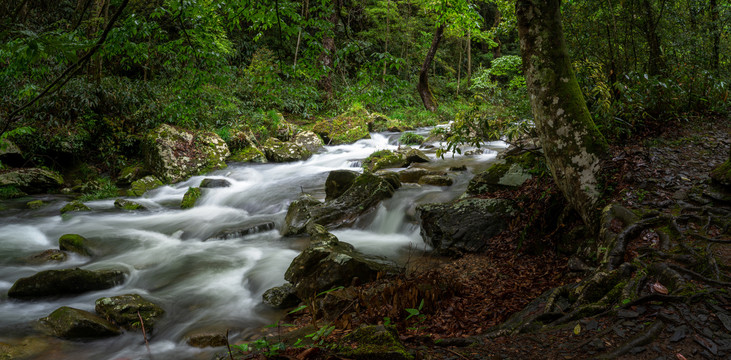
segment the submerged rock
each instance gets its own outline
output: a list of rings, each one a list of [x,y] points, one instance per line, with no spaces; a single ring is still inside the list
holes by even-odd
[[[136,202],[124,199],[116,199],[114,203],[114,206],[119,209],[134,211],[135,210],[146,210],[146,207]]]
[[[110,337],[120,335],[121,331],[110,322],[94,314],[78,309],[65,306],[54,311],[47,317],[40,319],[42,326],[53,336],[66,339],[78,340]]]
[[[144,328],[148,333],[152,332],[157,321],[165,312],[161,307],[137,294],[127,294],[118,296],[100,298],[95,301],[95,311],[102,316],[116,324],[128,330],[141,329],[140,316],[144,324]]]
[[[43,200],[35,200],[27,203],[26,202],[26,206],[30,209],[38,209],[47,205]]]
[[[82,236],[77,234],[65,234],[60,237],[58,241],[60,250],[65,251],[76,253],[83,256],[91,256],[92,254],[89,248],[88,244],[88,240]]]
[[[305,160],[311,157],[312,153],[303,147],[292,142],[283,142],[275,138],[269,138],[261,147],[268,161],[275,162],[288,162]]]
[[[278,309],[286,309],[297,305],[300,301],[295,292],[294,286],[287,282],[286,284],[269,289],[263,293],[262,298],[264,303]]]
[[[240,227],[242,228],[230,229],[224,230],[219,232],[210,238],[217,239],[222,239],[222,240],[238,238],[253,234],[272,230],[275,228],[275,224],[272,222],[266,222],[264,223],[254,224]]]
[[[425,204],[417,207],[417,215],[421,220],[421,234],[424,241],[435,249],[435,251],[448,254],[462,252],[478,252],[486,250],[490,238],[498,234],[507,228],[509,219],[515,212],[510,201],[502,199],[488,199],[470,198],[447,203]]]
[[[58,249],[49,249],[43,251],[40,253],[33,255],[28,258],[28,263],[33,264],[41,264],[51,262],[62,262],[67,260],[68,256],[66,253]]]
[[[59,189],[63,184],[63,179],[61,175],[53,171],[39,168],[23,168],[21,169],[12,169],[0,173],[0,188],[11,186],[28,194],[38,194]]]
[[[60,211],[62,214],[70,212],[89,211],[91,211],[91,209],[79,200],[75,200],[68,203],[61,208]]]
[[[360,174],[357,172],[349,170],[334,170],[329,173],[325,183],[326,202],[336,198],[343,194],[353,183]]]
[[[329,290],[338,286],[349,286],[356,279],[361,282],[367,282],[375,279],[379,273],[391,273],[398,270],[395,266],[380,259],[366,256],[356,251],[352,245],[340,241],[320,225],[314,224],[307,227],[311,238],[311,244],[294,259],[285,273],[285,279],[293,284],[297,296],[302,299],[310,298],[323,291]]]
[[[189,187],[184,196],[181,202],[180,208],[185,209],[194,207],[196,201],[202,196],[200,188],[196,187]]]
[[[358,176],[354,181],[352,185],[341,195],[335,199],[324,203],[318,201],[310,196],[302,196],[289,207],[282,232],[285,236],[303,233],[308,224],[313,223],[322,225],[331,228],[352,224],[358,217],[370,211],[384,199],[391,197],[395,190],[391,183],[383,178],[369,173]]]
[[[128,196],[141,196],[148,191],[154,189],[163,185],[162,181],[153,175],[149,175],[141,179],[134,181],[128,191]]]
[[[226,336],[226,332],[225,331],[221,332],[208,332],[194,333],[186,336],[186,343],[190,346],[199,348],[214,347],[226,346],[228,342]]]
[[[196,132],[177,128],[163,123],[144,138],[143,145],[146,165],[159,178],[168,183],[178,182],[192,175],[226,167],[225,160],[230,154],[227,144],[216,133],[200,131]]]
[[[50,296],[57,296],[77,294],[91,291],[107,289],[123,283],[125,276],[124,272],[116,270],[103,270],[93,271],[76,268],[74,269],[52,270],[42,271],[32,276],[18,279],[13,285],[8,292],[8,297],[15,298],[32,298]]]
[[[343,341],[357,343],[357,346],[351,347],[343,347],[348,350],[345,350],[339,354],[344,357],[357,360],[386,359],[393,360],[410,360],[414,359],[413,355],[409,354],[404,346],[400,341],[398,333],[394,326],[378,325],[364,325],[354,331],[343,338]]]

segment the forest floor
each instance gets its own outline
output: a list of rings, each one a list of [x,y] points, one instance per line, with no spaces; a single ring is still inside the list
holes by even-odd
[[[692,294],[658,293],[651,289],[642,289],[646,295],[630,303],[619,304],[612,310],[535,332],[500,336],[487,336],[491,328],[503,322],[547,290],[566,284],[577,283],[591,273],[567,266],[569,258],[561,252],[555,236],[570,233],[571,223],[539,239],[524,236],[522,229],[535,224],[535,216],[523,216],[511,225],[511,230],[490,240],[490,253],[447,259],[426,257],[413,259],[406,274],[358,287],[348,298],[358,300],[329,320],[327,308],[318,313],[336,327],[325,343],[349,346],[343,337],[362,324],[394,323],[398,328],[401,341],[416,359],[577,359],[602,358],[641,359],[721,359],[731,357],[731,297],[728,292],[731,276],[731,238],[728,227],[731,202],[719,199],[719,192],[710,186],[709,171],[727,158],[731,140],[731,120],[724,118],[697,118],[675,123],[660,134],[641,138],[629,145],[613,147],[610,165],[614,170],[614,191],[609,203],[617,203],[629,209],[676,217],[682,240],[691,248],[705,250],[708,259],[715,259],[715,279],[699,274],[680,262],[672,264],[698,291]],[[551,179],[532,181],[512,195],[523,200],[525,209],[550,210],[537,204],[549,193],[557,193]],[[625,260],[646,259],[643,251],[655,244],[658,235],[650,229],[629,240]],[[270,358],[293,359],[345,359],[323,348],[305,349],[290,348]],[[282,320],[297,325],[288,337],[293,338],[312,331],[310,313],[301,313]],[[426,299],[426,305],[418,311],[419,315],[407,319],[408,309],[415,310],[417,299]],[[268,358],[260,352],[237,358]],[[721,217],[721,225],[710,219]]]

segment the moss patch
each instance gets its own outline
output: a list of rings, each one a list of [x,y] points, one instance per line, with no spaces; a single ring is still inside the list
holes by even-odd
[[[253,146],[249,146],[242,149],[236,151],[230,156],[228,160],[232,162],[246,162],[265,163],[267,162],[265,154],[257,148]]]
[[[163,182],[155,176],[150,175],[138,180],[133,182],[128,192],[128,196],[142,196],[146,192],[153,189],[163,185]]]
[[[190,187],[186,193],[185,194],[181,203],[181,208],[185,209],[192,208],[200,197],[201,196],[201,192],[200,188],[196,187]]]
[[[364,160],[362,165],[365,170],[372,171],[376,171],[381,169],[390,168],[402,167],[407,163],[403,155],[399,153],[395,153],[389,150],[380,150],[375,152],[370,155]]]
[[[91,211],[91,209],[80,201],[76,200],[68,203],[59,210],[62,214],[70,212],[85,211]]]

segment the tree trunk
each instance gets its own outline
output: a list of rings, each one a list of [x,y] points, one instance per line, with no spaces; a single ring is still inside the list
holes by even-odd
[[[648,43],[649,51],[648,64],[648,68],[647,70],[650,75],[660,75],[665,68],[660,43],[660,39],[657,33],[657,26],[661,17],[656,18],[654,10],[649,0],[644,0],[643,5],[645,13],[645,36]]]
[[[468,31],[467,40],[467,88],[468,90],[471,84],[472,68],[471,44],[471,33],[472,32]]]
[[[441,40],[445,26],[441,23],[435,31],[432,43],[427,53],[419,74],[419,78],[417,86],[417,90],[421,98],[426,109],[432,112],[437,111],[437,106],[435,100],[428,83],[428,70],[434,58]]]
[[[599,178],[600,160],[607,154],[607,143],[593,122],[572,69],[563,33],[560,14],[560,0],[518,0],[516,4],[516,14],[525,76],[535,123],[544,151],[547,162],[556,183],[568,201],[577,211],[588,227],[595,232],[598,228],[599,212],[597,208],[601,195]]]
[[[336,50],[335,45],[334,34],[337,30],[339,5],[339,0],[335,0],[333,4],[333,10],[327,18],[332,27],[332,31],[325,31],[323,37],[322,42],[323,50],[319,57],[320,64],[325,72],[321,77],[319,81],[319,87],[325,94],[326,99],[329,100],[333,98],[332,79],[333,71],[332,67],[333,63],[333,56]]]
[[[720,62],[720,49],[721,27],[719,21],[719,10],[717,0],[710,0],[710,5],[711,20],[712,24],[710,26],[712,32],[711,36],[712,40],[712,48],[710,65],[713,70],[718,71]]]

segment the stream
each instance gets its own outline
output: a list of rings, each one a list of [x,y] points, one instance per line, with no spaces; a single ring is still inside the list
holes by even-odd
[[[58,195],[47,195],[8,201],[0,219],[0,343],[42,345],[45,349],[32,359],[209,359],[223,348],[201,349],[187,346],[185,336],[210,329],[226,332],[228,328],[231,343],[252,338],[262,326],[274,323],[282,313],[262,304],[261,296],[268,288],[284,284],[283,274],[292,260],[307,243],[307,238],[283,238],[279,233],[289,204],[304,190],[322,200],[325,196],[324,184],[329,172],[338,169],[362,170],[359,163],[375,150],[397,149],[399,133],[373,133],[371,138],[347,145],[331,146],[305,161],[281,164],[230,164],[228,168],[150,191],[140,198],[129,198],[147,207],[148,211],[132,212],[115,209],[114,199],[86,202],[93,211],[60,215],[59,209],[71,198]],[[450,167],[465,165],[468,171],[450,172],[455,181],[451,188],[405,184],[371,213],[361,218],[354,227],[331,231],[342,241],[350,243],[363,253],[384,256],[399,262],[411,252],[426,250],[414,212],[417,204],[449,201],[462,195],[472,175],[485,169],[506,145],[500,141],[483,145],[484,154],[473,156],[446,154],[444,159],[436,159],[434,152],[425,151],[433,161],[418,166],[442,171]],[[64,305],[93,312],[96,298],[136,293],[162,306],[167,313],[158,321],[147,350],[141,332],[128,332],[109,339],[81,342],[67,341],[40,335],[36,321]],[[7,292],[16,280],[44,270],[74,267],[89,269],[122,269],[129,274],[124,283],[114,288],[67,297],[32,300],[8,299]],[[71,254],[66,262],[29,265],[28,258],[47,249],[58,248],[58,237],[68,233],[79,234],[90,240],[95,255],[90,258]],[[231,187],[204,189],[195,207],[185,210],[180,209],[180,202],[188,187],[198,186],[204,178],[227,179]],[[274,229],[222,240],[211,238],[221,231],[274,222]],[[40,198],[51,204],[36,210],[27,210],[25,202]],[[430,129],[424,128],[416,132],[426,135]]]

